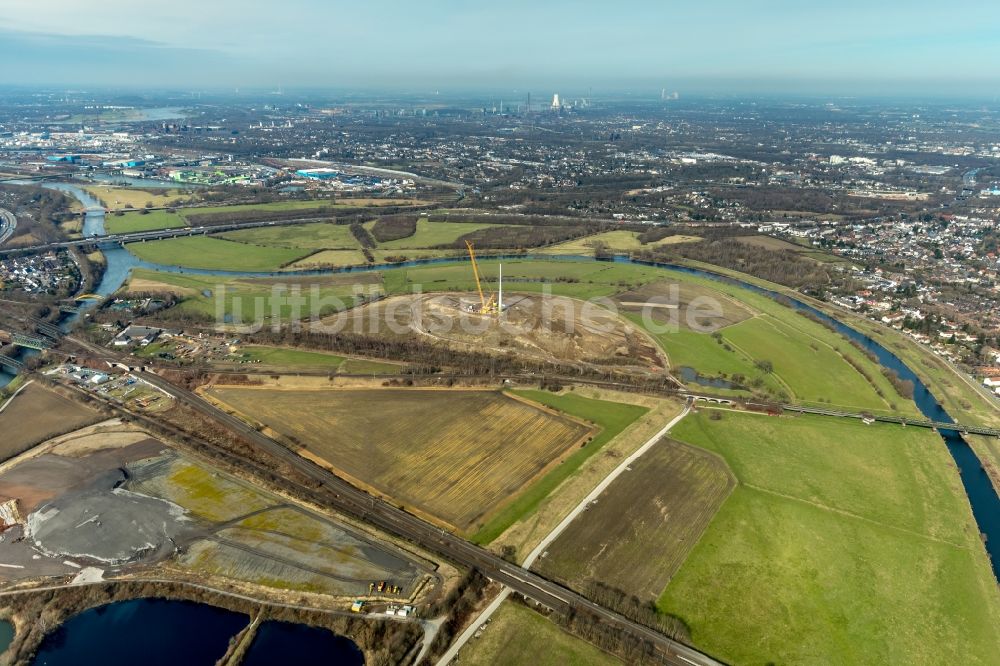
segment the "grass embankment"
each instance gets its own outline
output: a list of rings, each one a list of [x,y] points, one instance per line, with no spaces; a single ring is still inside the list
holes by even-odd
[[[185,237],[130,244],[128,249],[139,258],[152,263],[209,270],[265,272],[275,271],[309,254],[309,250],[278,247],[267,247],[235,242],[206,236]]]
[[[490,543],[517,521],[522,519],[537,509],[540,503],[565,480],[580,468],[583,463],[635,421],[648,411],[646,407],[587,398],[569,393],[561,395],[535,390],[515,390],[511,393],[555,409],[571,416],[592,422],[600,428],[600,432],[587,444],[567,457],[562,463],[520,494],[514,501],[507,505],[471,537],[472,541],[482,544]]]
[[[416,230],[413,235],[403,238],[378,244],[379,249],[391,251],[432,248],[453,243],[463,236],[478,230],[495,226],[487,223],[449,222],[432,221],[422,218],[417,221]],[[369,228],[375,223],[366,224]]]
[[[145,212],[128,212],[121,215],[108,215],[105,219],[105,226],[108,234],[117,234],[132,233],[184,227],[188,225],[182,216],[174,212],[162,210],[156,210]],[[129,249],[135,249],[135,244]]]
[[[660,599],[659,608],[688,622],[695,645],[731,663],[937,663],[990,664],[1000,652],[1000,595],[954,466],[936,434],[929,431],[820,417],[781,418],[726,412],[715,422],[704,412],[685,419],[672,433],[674,437],[722,455],[740,482]]]
[[[687,262],[693,266],[737,278],[790,296],[808,303],[874,339],[902,360],[923,382],[952,417],[959,422],[1000,428],[1000,405],[992,397],[984,395],[976,385],[976,381],[938,356],[932,351],[901,332],[858,314],[800,294],[789,288],[735,271],[698,262]],[[966,438],[984,464],[1000,471],[1000,448],[993,439],[970,436]],[[1000,480],[994,479],[994,485],[1000,494]]]
[[[737,286],[670,271],[671,278],[712,289],[719,299],[734,298],[753,312],[754,317],[719,329],[720,339],[685,329],[655,335],[670,358],[672,367],[690,366],[709,376],[739,374],[749,378],[758,377],[777,397],[803,403],[821,405],[827,404],[849,409],[917,415],[918,411],[913,401],[900,395],[881,371],[880,367],[841,335],[768,297]],[[772,372],[761,372],[760,364],[772,366]],[[630,314],[631,320],[641,323],[638,315]]]
[[[460,660],[463,665],[480,666],[522,666],[527,663],[536,666],[612,666],[623,662],[592,645],[565,632],[548,619],[519,603],[508,601],[501,605],[481,637],[475,639],[462,650]]]
[[[624,230],[615,230],[600,233],[556,244],[541,251],[548,254],[580,254],[585,255],[592,254],[598,245],[602,246],[606,249],[615,252],[629,252],[644,249],[650,249],[666,245],[688,242],[701,241],[701,237],[680,235],[672,236],[643,245],[639,240],[639,232]]]
[[[107,209],[124,209],[128,208],[141,209],[148,205],[159,208],[182,205],[188,202],[192,197],[192,191],[175,188],[166,189],[156,188],[146,189],[105,185],[89,185],[82,188],[100,201]]]
[[[324,249],[335,250],[340,249],[361,250],[357,239],[352,235],[349,224],[321,223],[245,229],[221,234],[221,238],[249,244],[297,249]]]
[[[178,310],[213,317],[221,316],[221,323],[234,324],[251,324],[256,320],[271,322],[273,312],[285,323],[292,317],[295,309],[288,300],[296,288],[303,299],[298,316],[307,321],[315,314],[325,316],[354,303],[356,287],[368,294],[380,292],[380,275],[374,274],[358,277],[333,275],[316,277],[303,281],[270,279],[226,278],[151,271],[143,269],[135,269],[128,283],[127,290],[132,293],[173,293],[182,297]]]
[[[345,357],[327,353],[287,348],[259,346],[248,346],[242,348],[240,352],[242,358],[271,367],[290,368],[327,368],[336,370],[343,374],[398,374],[402,366],[398,364]]]
[[[606,297],[663,277],[662,269],[600,262],[517,259],[503,262],[505,292],[541,292],[549,288],[554,294],[578,298]],[[468,262],[456,262],[456,264],[424,266],[387,270],[384,274],[386,292],[392,294],[405,294],[420,290],[426,292],[467,291],[475,289],[475,282]],[[499,270],[499,262],[495,260],[484,260],[479,262],[481,276],[489,288],[495,288]]]

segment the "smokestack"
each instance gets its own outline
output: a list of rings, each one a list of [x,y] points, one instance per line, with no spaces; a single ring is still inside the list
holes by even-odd
[[[498,314],[498,318],[502,315],[503,311],[503,300],[502,277],[502,262],[499,265],[499,275]]]

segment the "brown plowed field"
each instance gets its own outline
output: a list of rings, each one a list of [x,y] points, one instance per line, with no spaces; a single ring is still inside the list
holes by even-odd
[[[354,389],[305,390],[222,386],[207,390],[209,396],[284,436],[290,443],[301,446],[303,455],[321,461],[352,482],[399,502],[407,508],[464,531],[473,531],[489,514],[551,468],[593,434],[591,427],[521,400],[490,390]]]
[[[663,440],[634,463],[632,469],[615,480],[590,508],[575,519],[534,568],[546,576],[585,591],[589,583],[598,581],[648,601],[656,601],[735,485],[735,479],[722,459],[711,453],[671,440]]]
[[[98,413],[82,405],[36,383],[32,383],[19,393],[0,415],[0,460],[6,460],[48,439],[77,429],[85,425],[96,422],[99,418]]]

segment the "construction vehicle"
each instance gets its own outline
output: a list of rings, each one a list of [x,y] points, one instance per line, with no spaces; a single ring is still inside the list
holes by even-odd
[[[477,289],[481,304],[480,305],[479,314],[486,315],[499,315],[502,309],[502,275],[501,273],[500,302],[492,292],[487,296],[483,289],[478,265],[475,254],[474,248],[471,242],[466,241]]]

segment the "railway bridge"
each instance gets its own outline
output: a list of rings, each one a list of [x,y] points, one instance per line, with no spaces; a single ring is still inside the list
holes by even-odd
[[[1000,437],[1000,429],[982,426],[964,424],[952,422],[944,422],[925,419],[913,419],[896,415],[879,415],[864,413],[849,412],[797,405],[780,405],[783,411],[857,419],[869,422],[876,422],[895,423],[904,426],[911,426],[949,431],[955,431],[965,434],[973,434]]]
[[[12,332],[9,335],[11,344],[15,346],[39,350],[39,351],[49,349],[53,346],[53,342],[49,339],[45,337],[34,336],[22,333]]]

